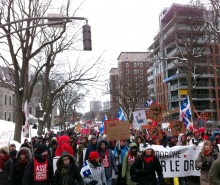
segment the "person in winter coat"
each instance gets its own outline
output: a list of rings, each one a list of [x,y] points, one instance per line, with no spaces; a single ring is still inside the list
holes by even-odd
[[[83,164],[83,152],[84,148],[87,148],[88,142],[88,137],[83,137],[83,141],[82,142],[79,146],[78,150],[78,154],[77,155],[79,160],[79,164],[80,170]]]
[[[118,173],[118,169],[116,164],[114,154],[113,156],[112,150],[108,148],[109,146],[108,142],[106,140],[102,140],[98,143],[98,147],[97,151],[99,155],[100,159],[100,163],[101,163],[105,170],[105,174],[107,183],[107,185],[112,185],[112,170],[113,168],[116,176]]]
[[[77,165],[76,166],[76,161],[74,157],[67,153],[65,153],[61,155],[61,156],[58,160],[56,165],[57,167],[55,174],[54,185],[79,185],[83,184],[82,177],[81,177],[79,169]]]
[[[218,159],[214,161],[209,171],[209,174],[208,174],[210,185],[219,185],[220,183],[220,158],[218,158]]]
[[[88,157],[90,159],[86,160],[86,164],[87,162],[91,171],[91,174],[87,175],[83,175],[83,174],[84,169],[82,167],[81,171],[81,175],[83,176],[83,181],[85,184],[94,185],[107,185],[105,174],[105,172],[104,167],[100,164],[99,160],[100,162],[99,154],[95,151],[92,152],[91,151]]]
[[[13,160],[10,158],[9,153],[9,147],[5,146],[5,147],[0,148],[0,185],[13,185],[12,183],[13,177],[13,173],[14,167]]]
[[[156,172],[159,179],[160,185],[164,185],[166,184],[164,180],[162,171],[162,167],[159,161],[159,160],[155,154],[153,149],[148,145],[149,146],[145,147],[142,153],[142,156],[137,158],[131,166],[131,170],[130,172],[131,178],[135,173],[136,175],[136,181],[138,185],[157,185],[157,183]]]
[[[209,140],[212,144],[214,149],[219,153],[219,148],[216,140],[213,136],[209,136]]]
[[[26,167],[23,178],[22,185],[53,185],[53,169],[52,160],[51,162],[48,158],[48,155],[47,146],[42,144],[39,144],[36,149],[34,154],[34,158],[30,160],[30,161]]]
[[[124,158],[125,154],[128,150],[129,149],[125,143],[125,140],[120,140],[120,143],[117,144],[114,150],[114,155],[116,158],[116,160],[118,171],[117,185],[121,185],[122,171],[122,165]]]
[[[137,144],[133,142],[128,146],[130,146],[130,150],[126,152],[125,156],[124,157],[122,169],[122,184],[133,185],[137,184],[136,183],[131,181],[130,170],[131,166],[137,157],[137,150],[138,152]]]
[[[206,140],[204,143],[202,150],[199,154],[195,164],[196,164],[196,168],[201,169],[200,174],[201,172],[200,179],[200,185],[209,185],[210,183],[208,179],[208,177],[209,171],[213,162],[218,158],[219,158],[220,154],[217,153],[216,150],[214,150],[212,145],[210,141]]]
[[[90,153],[90,152],[98,150],[97,149],[97,139],[94,135],[90,140],[90,143],[88,145],[85,156],[85,160],[87,160]]]
[[[135,143],[137,144],[138,150],[138,155],[141,155],[142,152],[140,150],[140,144],[144,144],[145,142],[145,141],[142,135],[137,135],[135,138]]]
[[[31,159],[32,157],[30,149],[26,147],[21,147],[17,154],[16,159],[17,157],[17,159],[14,166],[15,166],[14,173],[14,183],[17,185],[22,185],[22,181],[25,169],[28,163]]]

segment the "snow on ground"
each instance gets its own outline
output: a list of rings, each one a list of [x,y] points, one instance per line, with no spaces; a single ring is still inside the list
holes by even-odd
[[[16,144],[16,148],[19,149],[21,144],[23,143],[26,138],[22,136],[21,139],[21,143],[18,142],[13,140],[14,135],[15,123],[3,120],[0,120],[0,140],[4,140],[4,139],[8,140],[5,138],[9,135],[11,136],[9,140],[9,144],[13,144],[12,143]],[[31,132],[31,133],[30,137],[38,136],[37,135],[37,129],[32,129],[32,125],[30,125],[31,129],[30,128]],[[4,146],[1,144],[4,144],[0,142],[0,147]],[[30,140],[30,138],[28,138],[29,142]]]

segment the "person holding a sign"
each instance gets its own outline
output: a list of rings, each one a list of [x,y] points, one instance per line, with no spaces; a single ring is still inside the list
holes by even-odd
[[[206,140],[204,143],[202,150],[199,154],[199,155],[196,161],[196,168],[197,168],[201,169],[200,174],[201,172],[200,181],[200,185],[209,185],[210,183],[208,179],[208,177],[209,171],[211,167],[213,162],[218,158],[220,157],[220,154],[217,153],[216,150],[214,150],[212,145],[210,141]]]
[[[5,147],[0,148],[0,185],[13,185],[12,182],[13,178],[13,174],[14,166],[13,162],[9,155],[9,147],[5,146]]]
[[[166,185],[165,181],[163,177],[162,167],[158,158],[155,154],[154,150],[149,146],[151,145],[148,145],[143,149],[142,156],[137,158],[131,166],[131,177],[134,176],[135,173],[136,175],[135,179],[138,184],[139,185],[157,185],[157,181],[156,172],[159,179],[159,184],[162,185]],[[131,178],[132,180],[134,179],[132,178]]]

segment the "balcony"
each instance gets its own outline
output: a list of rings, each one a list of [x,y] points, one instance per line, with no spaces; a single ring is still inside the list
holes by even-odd
[[[200,82],[196,83],[196,88],[202,88],[203,87],[204,88],[205,86],[205,89],[214,88],[214,84],[210,83],[203,82]],[[187,82],[180,82],[178,86],[178,83],[175,84],[170,86],[170,90],[176,90],[180,88],[187,88],[188,84]]]

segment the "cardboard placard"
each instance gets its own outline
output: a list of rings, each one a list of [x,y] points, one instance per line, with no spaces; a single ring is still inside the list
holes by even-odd
[[[156,127],[151,127],[147,129],[148,132],[151,137],[151,138],[155,137],[159,139],[159,140],[163,139],[163,134],[162,136],[161,128],[158,126],[154,126]]]
[[[184,133],[184,135],[186,131],[185,127],[185,123],[182,121],[176,120],[172,120],[170,123],[170,125],[172,133],[173,136],[177,136],[181,133]]]
[[[147,119],[150,119],[154,121],[160,122],[162,120],[162,116],[165,110],[165,107],[164,106],[157,103],[158,102],[153,102],[151,105],[149,110],[148,111],[146,117],[147,115]]]
[[[105,121],[105,129],[108,141],[114,141],[122,139],[129,139],[130,137],[130,125],[129,121],[124,121],[112,120],[109,120]]]

